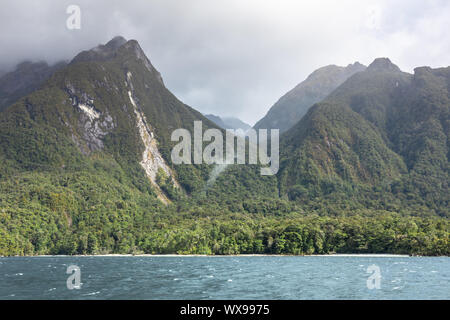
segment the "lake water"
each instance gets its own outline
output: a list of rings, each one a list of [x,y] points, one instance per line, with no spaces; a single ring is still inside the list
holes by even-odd
[[[139,256],[53,257],[22,257],[0,258],[0,299],[450,299],[450,257],[393,257],[371,256],[316,256],[308,257],[252,256],[181,257],[177,256]],[[72,275],[66,273],[67,268],[73,264],[79,267],[81,284],[80,289],[67,289],[67,278]],[[378,277],[377,268],[382,278]]]

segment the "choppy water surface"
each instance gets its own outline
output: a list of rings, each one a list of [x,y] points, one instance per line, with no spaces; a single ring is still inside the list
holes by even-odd
[[[450,257],[420,257],[330,256],[296,257],[263,256],[215,257],[157,257],[147,256],[65,257],[24,257],[0,258],[0,299],[450,299]],[[67,268],[73,264],[80,268],[81,288],[69,290],[67,286]],[[374,273],[367,273],[368,267],[374,265],[379,268],[381,275],[380,288],[368,289],[367,280]]]

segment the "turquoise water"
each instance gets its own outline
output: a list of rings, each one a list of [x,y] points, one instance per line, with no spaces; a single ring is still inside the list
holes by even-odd
[[[144,256],[92,257],[24,257],[0,258],[0,299],[450,299],[450,257],[378,257],[330,256],[296,257],[263,256],[217,257],[158,257]],[[67,285],[67,268],[71,265],[79,266],[81,285],[80,289],[68,290]],[[379,288],[368,289],[367,280],[371,273],[367,273],[367,268],[374,265],[379,268],[380,276]]]

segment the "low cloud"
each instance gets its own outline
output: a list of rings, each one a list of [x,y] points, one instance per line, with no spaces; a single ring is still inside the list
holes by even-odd
[[[26,0],[3,1],[0,16],[1,35],[0,71],[11,69],[13,65],[25,59],[55,61],[71,58],[80,51],[106,42],[116,35],[138,40],[154,65],[161,73],[168,88],[184,102],[203,112],[238,117],[252,124],[262,117],[276,100],[302,80],[316,68],[330,64],[346,65],[355,61],[367,64],[380,55],[388,57],[404,71],[412,72],[414,66],[429,65],[433,67],[450,65],[450,38],[446,35],[450,27],[450,1],[352,1],[313,1],[305,2],[286,0],[211,1],[205,0],[175,1],[113,1],[109,0],[75,1],[46,0],[33,2]],[[66,25],[66,8],[72,4],[80,5],[81,13],[81,30],[67,30]]]

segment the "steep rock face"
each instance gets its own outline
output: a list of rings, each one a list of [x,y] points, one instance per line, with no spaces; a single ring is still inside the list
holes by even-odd
[[[79,137],[72,132],[72,139],[84,155],[88,155],[90,152],[102,150],[104,147],[103,138],[114,129],[115,125],[111,116],[107,109],[103,113],[95,109],[94,98],[86,93],[76,89],[74,86],[69,83],[66,88],[68,94],[73,107],[79,111],[78,126],[78,130],[74,130],[81,133],[81,137]],[[85,142],[81,144],[80,138]]]
[[[346,80],[354,74],[364,70],[365,66],[357,62],[346,67],[341,67],[333,65],[323,67],[313,72],[306,80],[302,82],[282,97],[272,106],[267,115],[255,124],[255,129],[280,129],[280,132],[285,132],[299,121],[313,104],[323,100],[329,94]]]
[[[140,163],[153,185],[157,188],[158,196],[164,203],[168,203],[169,201],[160,188],[157,182],[157,177],[159,173],[159,170],[162,170],[166,176],[170,177],[173,184],[178,188],[180,187],[174,176],[172,171],[165,161],[158,149],[158,143],[151,128],[148,123],[145,116],[134,100],[133,95],[134,90],[132,82],[132,73],[127,71],[127,83],[129,88],[128,95],[136,117],[136,125],[138,128],[141,139],[144,146],[144,149]]]

